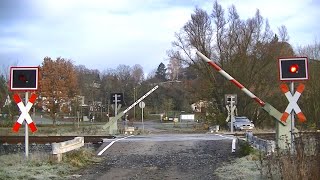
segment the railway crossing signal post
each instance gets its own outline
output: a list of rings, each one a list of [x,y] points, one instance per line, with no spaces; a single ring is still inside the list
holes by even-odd
[[[285,130],[291,132],[282,137],[278,136],[282,143],[285,139],[290,143],[291,147],[294,146],[294,133],[296,133],[295,122],[294,116],[296,112],[298,118],[301,122],[305,122],[306,118],[297,103],[297,102],[302,93],[304,89],[304,84],[299,84],[295,93],[294,81],[303,81],[308,80],[309,76],[308,75],[308,59],[305,57],[296,57],[292,58],[278,58],[279,68],[279,80],[283,82],[289,82],[290,86],[290,91],[287,85],[283,83],[280,87],[282,91],[285,95],[289,102],[289,104],[284,112],[281,117],[281,121],[287,122],[288,126]],[[280,132],[282,127],[276,128]],[[282,146],[286,146],[283,143]]]
[[[225,97],[225,102],[228,113],[228,115],[226,121],[228,122],[230,119],[230,130],[232,134],[234,130],[233,122],[234,124],[235,115],[237,114],[236,111],[237,99],[237,95],[235,94],[226,94]]]
[[[120,109],[121,104],[122,106],[123,100],[123,93],[112,93],[111,96],[110,100],[112,103],[113,105],[114,103],[115,117],[118,113],[118,109]]]
[[[18,132],[20,127],[25,119],[25,157],[28,158],[29,150],[29,142],[28,125],[33,133],[34,132],[38,130],[37,129],[29,114],[29,111],[37,98],[35,94],[31,94],[30,100],[28,97],[28,91],[35,91],[39,88],[38,87],[39,67],[11,67],[10,70],[10,91],[25,91],[25,105],[23,105],[23,103],[19,95],[18,94],[14,94],[14,100],[17,104],[21,112],[21,114],[17,121],[13,127],[13,132]]]
[[[226,72],[220,67],[200,52],[196,50],[196,54],[205,61],[223,76],[235,85],[240,89],[247,95],[255,101],[267,112],[274,117],[277,123],[276,132],[276,143],[280,149],[286,149],[287,147],[286,142],[292,142],[291,139],[292,132],[296,129],[291,126],[291,117],[289,117],[285,120],[281,120],[284,114],[280,112],[270,104],[263,101],[251,92],[245,87]],[[279,58],[280,80],[286,81],[290,81],[299,80],[299,81],[308,79],[308,71],[307,58],[289,58],[282,61],[281,62]],[[291,138],[286,140],[281,137]]]

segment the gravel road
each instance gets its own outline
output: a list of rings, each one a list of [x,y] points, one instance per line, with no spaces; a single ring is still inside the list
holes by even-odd
[[[121,179],[172,179],[218,179],[214,174],[214,170],[225,162],[229,162],[235,159],[237,156],[231,153],[231,140],[223,140],[201,140],[179,141],[120,141],[113,144],[103,155],[104,161],[89,168],[84,169],[75,176],[74,179],[89,180],[106,180],[110,179],[114,180]]]

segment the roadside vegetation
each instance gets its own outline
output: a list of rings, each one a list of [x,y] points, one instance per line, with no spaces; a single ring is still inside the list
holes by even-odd
[[[261,175],[260,171],[258,167],[259,161],[259,156],[257,151],[255,154],[251,154],[240,158],[238,158],[234,161],[229,163],[226,163],[222,165],[214,171],[214,174],[218,176],[220,180],[236,180],[240,179],[251,180],[261,180],[268,179]]]
[[[12,154],[4,155],[0,156],[0,162],[1,166],[0,171],[0,180],[17,180],[21,179],[46,180],[50,180],[54,179],[59,180],[65,179],[78,175],[73,175],[74,172],[90,164],[97,163],[101,160],[96,158],[94,153],[92,149],[80,148],[82,149],[69,152],[64,155],[63,162],[58,163],[53,159],[52,155],[47,154],[38,152],[30,154],[28,160],[25,159],[24,154]]]
[[[244,141],[240,142],[238,153],[239,157],[233,162],[227,163],[222,165],[214,172],[220,179],[225,180],[241,179],[256,180],[272,179],[276,180],[280,179],[287,180],[302,180],[300,179],[317,180],[320,176],[320,136],[313,136],[304,134],[300,134],[295,137],[295,145],[293,148],[289,148],[285,150],[276,149],[274,153],[267,154],[252,148],[248,142]]]
[[[311,180],[315,180],[319,179],[320,175],[320,136],[312,136],[304,134],[298,134],[295,138],[295,146],[286,150],[277,150],[276,152],[269,155],[261,154],[259,160],[260,164],[261,173],[270,179],[296,180],[306,179]]]

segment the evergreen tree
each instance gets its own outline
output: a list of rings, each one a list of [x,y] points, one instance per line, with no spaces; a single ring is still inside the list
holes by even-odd
[[[162,81],[166,81],[167,80],[166,75],[166,73],[167,69],[165,65],[161,62],[158,67],[156,73],[155,77],[160,80]]]

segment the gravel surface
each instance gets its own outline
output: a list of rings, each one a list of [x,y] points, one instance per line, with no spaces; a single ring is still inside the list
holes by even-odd
[[[231,140],[206,140],[194,141],[164,141],[154,142],[150,141],[146,142],[117,142],[103,153],[105,160],[101,163],[85,169],[80,172],[76,173],[72,179],[91,180],[101,179],[99,180],[110,179],[114,180],[121,179],[202,179],[218,179],[213,172],[224,163],[232,162],[236,157],[236,155],[231,153]]]

